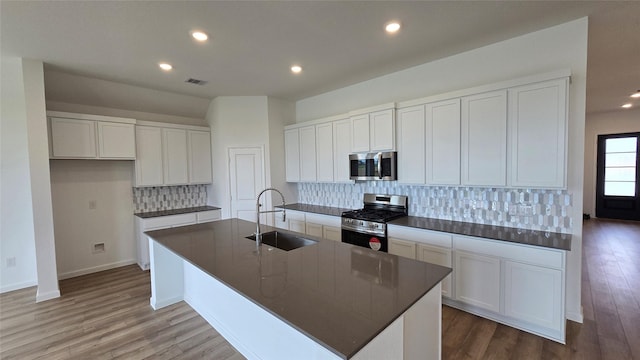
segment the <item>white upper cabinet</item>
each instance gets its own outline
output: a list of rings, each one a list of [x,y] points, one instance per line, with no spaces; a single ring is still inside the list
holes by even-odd
[[[334,157],[333,152],[334,148],[333,139],[333,123],[332,122],[316,125],[315,131],[316,139],[316,147],[317,177],[318,182],[334,182]]]
[[[198,183],[212,183],[212,164],[211,141],[211,136],[209,131],[198,131],[190,130],[186,133],[188,134],[189,151],[188,155],[189,161],[189,182],[193,184]]]
[[[390,151],[395,149],[395,129],[394,108],[385,110],[374,112],[369,115],[370,121],[370,134],[371,138],[370,143],[370,151]]]
[[[315,125],[299,128],[300,150],[300,181],[305,182],[316,181],[317,177],[316,172],[316,142]]]
[[[506,155],[507,141],[507,90],[500,90],[466,97],[462,97],[461,128],[461,173],[463,185],[478,186],[506,186],[506,169],[507,159]]]
[[[390,151],[395,150],[395,123],[394,108],[351,116],[352,128],[352,153],[365,152]]]
[[[455,99],[440,102],[427,104],[425,107],[426,133],[426,183],[430,185],[460,185],[460,165],[461,161],[460,146],[461,137],[460,130],[461,115],[460,108],[460,99]]]
[[[405,184],[425,184],[425,167],[426,163],[425,158],[425,107],[422,105],[397,110],[398,122],[398,182]]]
[[[299,130],[296,128],[285,130],[284,134],[285,148],[285,162],[286,182],[296,182],[300,181],[300,153]]]
[[[566,187],[566,155],[568,78],[559,79],[522,86],[509,89],[510,160],[509,165],[510,185],[520,187],[561,188]]]
[[[352,147],[351,151],[355,153],[358,152],[368,152],[370,148],[370,131],[369,114],[361,114],[363,115],[352,116],[350,120],[351,120],[352,128],[351,134],[352,138]]]
[[[162,139],[162,129],[158,127],[142,126],[136,126],[136,144],[137,158],[135,162],[136,178],[136,186],[160,186],[164,184],[163,160]]]
[[[80,120],[64,118],[55,118],[50,118],[51,154],[51,158],[96,158],[96,144],[95,121]]]
[[[163,149],[164,181],[165,185],[181,185],[188,184],[188,160],[187,135],[186,130],[180,129],[163,129]]]
[[[127,159],[134,160],[136,156],[135,139],[135,125],[133,124],[106,122],[100,121],[97,123],[98,129],[98,157],[105,159]]]
[[[136,146],[138,155],[135,163],[136,173],[135,186],[160,186],[212,183],[211,145],[210,132],[204,127],[173,125],[150,122],[140,122],[144,124],[136,126]]]
[[[334,149],[333,153],[334,157],[334,178],[335,182],[351,182],[350,177],[350,169],[349,156],[352,147],[351,143],[352,139],[351,135],[352,127],[350,118],[344,120],[340,120],[333,122],[333,137]]]
[[[49,118],[49,139],[50,159],[102,159],[125,160],[134,160],[136,156],[134,119],[110,117],[106,116],[47,111]]]

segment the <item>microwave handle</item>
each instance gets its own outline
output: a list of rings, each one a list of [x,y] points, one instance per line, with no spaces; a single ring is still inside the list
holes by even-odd
[[[379,179],[381,179],[383,178],[382,169],[382,154],[381,152],[377,154],[378,160],[378,167]]]

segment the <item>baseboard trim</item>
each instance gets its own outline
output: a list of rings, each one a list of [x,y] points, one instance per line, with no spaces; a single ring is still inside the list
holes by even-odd
[[[30,287],[37,286],[37,280],[34,280],[30,281],[7,285],[0,288],[0,293],[4,293],[22,289]]]
[[[60,297],[60,291],[58,290],[52,291],[45,293],[40,294],[39,289],[36,296],[36,303],[41,302]]]
[[[578,312],[567,311],[566,316],[567,319],[578,323],[583,323],[584,321],[583,311],[583,307],[581,306]]]
[[[135,259],[130,259],[111,263],[92,267],[76,270],[58,274],[58,280],[62,280],[75,277],[89,274],[101,271],[108,270],[124,266],[135,264],[137,263]]]

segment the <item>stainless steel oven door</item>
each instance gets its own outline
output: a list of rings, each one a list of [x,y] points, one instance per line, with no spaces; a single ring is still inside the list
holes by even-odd
[[[387,252],[388,250],[388,240],[386,236],[378,234],[372,233],[359,232],[342,228],[342,242],[367,248],[378,251]]]

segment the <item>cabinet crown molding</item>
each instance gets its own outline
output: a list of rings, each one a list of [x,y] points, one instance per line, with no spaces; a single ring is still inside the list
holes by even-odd
[[[135,122],[137,126],[141,126],[156,127],[165,128],[182,129],[187,130],[206,131],[210,131],[210,128],[206,126],[187,125],[159,122],[139,120]]]
[[[54,111],[46,111],[48,117],[54,117],[74,119],[93,121],[102,121],[111,122],[132,124],[136,124],[137,122],[135,119],[129,118],[116,117],[99,115],[86,114],[66,112]]]

